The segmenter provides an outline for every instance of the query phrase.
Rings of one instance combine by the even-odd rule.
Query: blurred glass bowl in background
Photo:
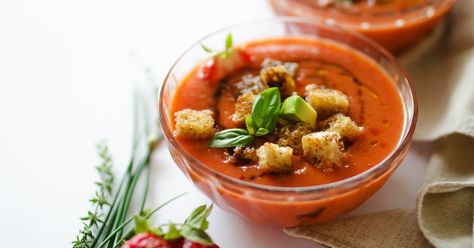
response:
[[[281,16],[288,16],[314,18],[318,21],[330,24],[336,24],[368,36],[395,54],[398,54],[414,45],[428,35],[439,22],[442,18],[453,6],[457,0],[387,0],[377,4],[375,0],[360,1],[354,4],[329,4],[330,0],[268,0],[275,13]]]

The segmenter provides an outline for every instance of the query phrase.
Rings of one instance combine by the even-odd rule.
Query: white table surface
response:
[[[93,181],[98,178],[93,166],[97,163],[94,144],[103,137],[108,140],[113,153],[117,175],[121,175],[129,155],[131,136],[131,104],[133,85],[144,66],[151,66],[156,79],[160,81],[179,54],[201,36],[218,28],[240,21],[273,16],[264,1],[248,0],[187,0],[136,0],[132,1],[112,0],[13,0],[2,0],[0,5],[0,232],[3,238],[1,247],[68,247],[81,226],[78,217],[86,213],[90,205],[88,201],[94,191]],[[210,218],[211,226],[209,232],[221,247],[314,247],[314,243],[285,236],[281,229],[252,224],[216,208]],[[417,191],[420,185],[430,152],[430,144],[414,144],[403,164],[379,192],[352,214],[357,214],[414,205]],[[157,150],[153,166],[153,185],[149,204],[154,206],[181,192],[191,192],[157,215],[159,221],[182,220],[196,205],[210,202],[190,184],[175,166],[163,145]],[[130,54],[136,54],[139,59],[132,59]]]

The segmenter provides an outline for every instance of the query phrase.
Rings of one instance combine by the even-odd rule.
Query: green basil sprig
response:
[[[239,128],[226,129],[215,134],[213,138],[209,141],[209,146],[215,148],[227,148],[248,145],[254,141],[255,137],[263,136],[274,131],[282,106],[280,92],[278,87],[272,87],[260,93],[255,100],[252,107],[252,113],[245,118],[245,122],[247,130]]]
[[[278,87],[272,87],[260,93],[256,98],[253,105],[251,115],[246,117],[245,121],[247,129],[251,135],[260,136],[265,135],[274,131],[281,109],[282,104],[280,92]]]
[[[226,148],[231,147],[242,146],[250,144],[254,139],[254,137],[250,135],[248,131],[244,129],[238,128],[233,128],[231,129],[226,129],[215,134],[214,136],[209,142],[208,146],[215,148]]]

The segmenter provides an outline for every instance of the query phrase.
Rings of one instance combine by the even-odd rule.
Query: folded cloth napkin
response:
[[[286,233],[293,236],[307,238],[330,247],[356,247],[361,248],[384,247],[430,247],[430,246],[451,248],[474,247],[473,231],[474,179],[474,16],[472,12],[474,8],[474,0],[460,0],[447,20],[444,35],[440,35],[434,44],[430,44],[429,49],[419,49],[417,56],[411,55],[401,59],[415,82],[419,103],[419,119],[414,139],[428,141],[435,140],[436,146],[428,166],[425,183],[420,191],[416,207],[409,209],[400,209],[336,220],[326,224],[285,229]]]
[[[429,165],[426,178],[426,184],[419,194],[417,215],[420,229],[428,240],[437,247],[457,248],[464,247],[473,247],[473,220],[474,214],[473,210],[474,200],[474,138],[459,134],[453,134],[447,137],[441,138],[438,142],[436,150],[431,159]]]
[[[290,228],[284,230],[287,234],[291,236],[310,239],[316,242],[330,247],[347,248],[403,247],[418,248],[431,247],[427,240],[423,236],[417,225],[415,208],[409,209],[398,209],[384,212],[346,218],[342,219],[338,219],[325,224]]]

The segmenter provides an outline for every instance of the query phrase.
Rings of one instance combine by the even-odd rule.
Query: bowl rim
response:
[[[168,145],[176,149],[180,155],[185,157],[190,161],[190,165],[195,166],[209,174],[225,181],[247,187],[256,190],[272,193],[309,193],[322,192],[333,189],[350,189],[368,178],[379,174],[390,168],[390,161],[395,159],[402,153],[408,149],[415,129],[418,115],[418,107],[415,89],[412,81],[405,70],[391,53],[374,41],[356,32],[335,24],[329,24],[309,18],[303,17],[275,17],[239,22],[219,29],[207,34],[195,42],[180,55],[169,69],[163,81],[158,98],[158,107],[160,126]],[[344,33],[364,42],[382,55],[396,70],[402,77],[403,81],[407,84],[413,109],[406,109],[406,104],[401,97],[403,107],[405,112],[404,116],[408,119],[409,123],[404,125],[403,129],[396,147],[384,159],[367,170],[348,178],[331,183],[311,186],[290,187],[265,185],[244,181],[227,175],[209,167],[204,163],[196,159],[179,144],[175,138],[165,115],[167,113],[165,105],[163,101],[167,82],[172,76],[172,72],[185,55],[195,47],[200,45],[203,41],[212,36],[229,30],[235,27],[265,22],[286,23],[301,23],[314,25]]]
[[[313,15],[296,15],[292,14],[291,16],[298,17],[313,18],[321,22],[336,21],[341,25],[346,26],[359,31],[360,32],[369,31],[373,29],[382,29],[394,26],[398,27],[396,21],[402,19],[405,23],[407,25],[421,21],[426,19],[430,19],[439,15],[442,15],[453,7],[459,0],[436,0],[426,5],[420,6],[413,10],[393,14],[389,16],[385,15],[381,16],[375,15],[370,15],[366,16],[358,14],[354,15],[336,10],[338,15],[343,16],[350,16],[358,19],[353,21],[337,20],[341,18],[336,17],[332,18],[324,17],[320,17]],[[436,11],[431,15],[416,14],[422,12],[426,12],[432,8]],[[373,24],[374,20],[382,20],[388,17],[392,17],[395,19],[388,21],[383,21]],[[368,23],[372,26],[368,29],[361,26],[364,23]],[[271,5],[273,6],[275,0],[269,0]]]

